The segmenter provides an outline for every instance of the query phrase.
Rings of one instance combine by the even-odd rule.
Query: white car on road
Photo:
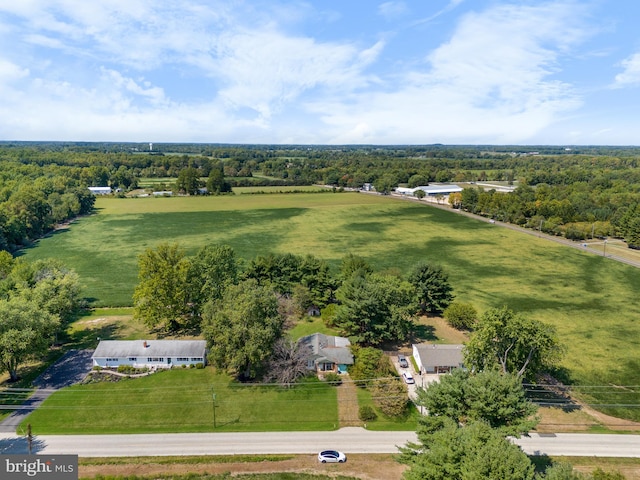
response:
[[[323,450],[318,455],[318,460],[322,463],[342,463],[346,462],[346,456],[344,453],[334,450]]]

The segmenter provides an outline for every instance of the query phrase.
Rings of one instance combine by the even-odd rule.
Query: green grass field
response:
[[[31,423],[34,434],[123,433],[137,433],[235,431],[256,431],[331,430],[338,427],[338,413],[335,387],[314,379],[290,389],[269,386],[238,384],[225,375],[214,373],[212,368],[200,369],[174,369],[139,378],[68,387],[54,394],[25,420],[24,425]],[[216,429],[214,425],[213,397],[216,393]]]
[[[270,252],[312,253],[336,267],[347,251],[365,257],[377,270],[404,274],[417,262],[423,260],[440,264],[446,269],[458,300],[473,303],[480,312],[490,307],[507,306],[526,315],[555,325],[568,350],[564,365],[568,382],[597,387],[578,391],[584,400],[608,412],[640,420],[640,408],[624,408],[628,404],[640,405],[640,358],[637,354],[640,344],[640,303],[636,300],[640,285],[640,270],[599,256],[428,206],[380,196],[351,193],[331,194],[306,194],[244,195],[213,197],[140,198],[131,199],[99,198],[96,203],[98,214],[78,220],[70,227],[40,241],[36,247],[24,252],[28,259],[56,257],[78,272],[85,286],[85,294],[98,306],[128,306],[137,280],[137,255],[161,242],[178,242],[192,255],[204,244],[220,243],[232,246],[240,257],[247,259]]]

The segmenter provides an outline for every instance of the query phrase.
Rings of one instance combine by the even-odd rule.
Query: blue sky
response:
[[[0,140],[357,144],[556,144],[639,145],[640,141],[640,6],[639,0],[564,0],[560,1],[454,0],[373,1],[347,0],[287,1],[145,0],[0,0]]]

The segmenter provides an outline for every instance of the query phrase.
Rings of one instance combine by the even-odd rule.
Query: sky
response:
[[[357,144],[640,145],[640,2],[636,0],[429,0],[380,1],[366,0],[224,0],[0,0],[0,140],[243,143],[278,144]]]

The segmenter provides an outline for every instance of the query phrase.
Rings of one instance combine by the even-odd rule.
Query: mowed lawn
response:
[[[27,259],[57,257],[80,274],[87,295],[98,305],[115,306],[131,304],[131,295],[137,280],[137,255],[161,242],[177,242],[193,255],[202,245],[218,243],[232,245],[239,257],[247,259],[271,252],[302,254],[311,253],[328,261],[335,269],[344,255],[349,252],[365,257],[377,270],[405,274],[419,261],[439,263],[446,269],[458,300],[473,303],[480,312],[492,307],[506,306],[529,316],[555,325],[568,349],[564,365],[570,383],[598,387],[582,390],[582,396],[588,403],[613,405],[604,410],[640,420],[640,409],[623,407],[630,404],[640,405],[640,332],[638,292],[640,288],[640,270],[605,258],[430,206],[381,196],[354,193],[240,195],[225,197],[138,198],[134,199],[100,198],[97,202],[98,214],[79,220],[69,228],[40,241],[38,246],[25,252]]]
[[[337,395],[335,387],[314,379],[290,389],[271,386],[239,384],[226,375],[216,374],[210,366],[204,369],[175,369],[159,372],[146,377],[68,387],[54,394],[25,420],[24,429],[29,422],[35,434],[95,434],[180,432],[332,430],[338,427]],[[215,429],[214,424],[214,393],[215,397]]]

